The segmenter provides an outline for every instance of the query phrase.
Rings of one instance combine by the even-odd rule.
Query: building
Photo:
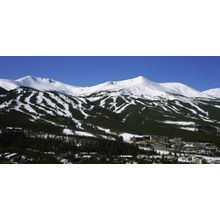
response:
[[[195,164],[203,164],[207,161],[202,157],[197,156],[192,158],[192,163]]]
[[[135,137],[131,138],[131,140],[134,144],[148,146],[151,144],[156,144],[167,145],[169,141],[168,137],[164,136],[148,135],[141,137]]]
[[[135,136],[131,138],[131,140],[134,144],[138,145],[149,146],[150,145],[151,137],[151,136],[136,137]]]
[[[165,136],[160,136],[152,135],[151,138],[151,143],[166,144],[169,142],[169,138]]]

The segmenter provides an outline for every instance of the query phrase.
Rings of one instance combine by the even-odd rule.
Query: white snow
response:
[[[195,110],[182,105],[179,101],[176,101],[175,104],[182,108],[184,108],[192,112],[192,113],[197,115],[197,112]]]
[[[220,161],[220,157],[211,157],[205,156],[201,156],[202,157],[209,163],[214,163],[216,161]],[[199,156],[201,155],[197,155]]]
[[[131,114],[130,112],[129,114],[128,114],[123,118],[122,123],[125,123],[127,119]]]
[[[156,152],[162,155],[169,155],[170,153],[170,152],[166,150],[162,150],[156,149]]]
[[[62,106],[64,107],[64,111],[63,109],[58,109],[63,112],[66,117],[72,117],[72,115],[69,110],[69,105],[66,103],[67,102],[67,99],[65,100],[66,102],[64,102],[62,101],[60,97],[53,95],[55,94],[49,93],[48,94],[49,96]],[[56,108],[58,108],[56,104],[55,103]]]
[[[167,121],[161,121],[166,124],[176,125],[191,126],[195,126],[195,122],[191,122],[181,121],[171,121],[165,120]]]
[[[74,134],[72,130],[66,128],[63,130],[63,134],[68,135],[73,135]]]
[[[79,131],[75,131],[75,135],[81,136],[94,137],[96,137],[94,135],[88,132]]]
[[[6,129],[13,130],[11,129],[18,130],[22,130],[22,128],[20,127],[6,127]]]
[[[172,100],[177,98],[176,95],[178,95],[196,98],[194,97],[213,98],[213,91],[211,94],[212,96],[210,96],[208,91],[202,92],[198,91],[183,84],[179,83],[157,83],[149,80],[141,76],[131,79],[120,81],[111,81],[89,87],[79,87],[66,84],[61,82],[46,78],[35,77],[31,76],[27,76],[20,79],[14,81],[12,80],[0,79],[0,86],[7,90],[11,90],[22,86],[31,88],[42,91],[55,91],[66,94],[70,95],[81,96],[89,95],[93,93],[98,93],[106,91],[110,92],[114,95],[126,95],[145,98],[148,99],[159,97]],[[104,99],[100,106],[103,106],[105,103]]]
[[[39,92],[37,96],[37,104],[41,104],[43,101],[43,93],[41,92]]]
[[[105,104],[106,100],[110,97],[108,97],[106,98],[102,100],[101,99],[100,105],[101,107],[105,107]],[[99,96],[99,98],[100,98],[100,97]],[[91,100],[90,99],[90,101],[91,101]]]
[[[121,113],[125,110],[126,110],[127,107],[131,105],[134,105],[132,104],[127,104],[125,105],[121,108],[120,109],[115,111],[117,113]],[[120,107],[121,107],[121,106],[120,105]]]
[[[102,135],[100,136],[104,139],[115,141],[115,138],[111,137],[111,136]]]
[[[15,81],[18,86],[28,87],[43,91],[56,91],[72,95],[74,94],[78,94],[80,92],[81,88],[62,83],[48,78],[44,78],[29,76],[25,76],[27,77],[24,77]]]
[[[213,89],[207,90],[203,92],[204,94],[219,98],[220,98],[220,88],[217,88]]]
[[[30,99],[36,94],[36,92],[32,92],[26,99],[25,97],[25,101],[28,105],[30,103]]]
[[[199,97],[210,98],[209,95],[206,94],[192,88],[191,88],[188,86],[181,83],[160,83],[160,85],[168,89],[170,92],[171,93],[184,96],[189,97]]]
[[[4,88],[6,90],[12,90],[18,87],[19,86],[15,81],[11,80],[4,79],[0,79],[0,87]]]
[[[38,114],[31,106],[30,104],[23,104],[20,106],[23,106],[27,111],[31,113]]]
[[[139,97],[150,96],[156,97],[154,96],[168,97],[171,95],[167,94],[167,89],[156,83],[144,78],[145,77],[140,76],[133,79],[126,80],[120,81],[112,81],[97,85],[86,89],[86,92],[90,93],[99,91],[103,91],[118,92],[118,94],[129,95],[134,95]]]
[[[63,164],[72,164],[66,159],[62,159],[59,161]]]
[[[107,129],[97,126],[98,129],[105,132],[106,133],[111,134],[111,133],[110,129]]]
[[[11,104],[13,100],[8,101],[10,102],[5,102],[7,101],[3,102],[0,106],[0,110],[2,108],[6,108],[7,107]]]
[[[194,107],[199,111],[206,115],[207,117],[209,115],[208,112],[206,112],[200,108],[200,107],[189,101],[189,104]]]
[[[120,133],[119,136],[122,136],[125,143],[126,142],[131,143],[131,141],[132,143],[131,138],[136,137],[144,137],[139,135],[128,133]]]
[[[180,129],[184,130],[193,131],[194,132],[199,130],[197,128],[187,127],[180,127]]]
[[[10,158],[15,156],[19,154],[17,153],[9,153],[11,154],[7,154],[5,157],[5,158],[10,159]]]

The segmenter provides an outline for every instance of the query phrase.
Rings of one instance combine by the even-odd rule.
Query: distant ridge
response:
[[[0,79],[0,87],[1,87],[9,91],[19,87],[26,87],[31,88],[42,91],[55,91],[75,96],[79,96],[88,95],[94,93],[106,91],[111,92],[115,92],[119,94],[141,97],[145,96],[146,98],[153,97],[160,97],[170,99],[174,99],[176,95],[179,95],[191,98],[201,97],[202,98],[209,98],[220,97],[220,89],[213,89],[202,92],[199,91],[184,84],[176,82],[177,83],[157,83],[149,80],[142,76],[139,76],[135,78],[119,81],[110,81],[93,86],[89,87],[80,87],[66,84],[52,79],[30,76],[26,76],[16,80]]]

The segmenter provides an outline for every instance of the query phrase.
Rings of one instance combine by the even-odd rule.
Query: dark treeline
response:
[[[99,156],[107,156],[107,157],[123,155],[137,155],[139,150],[138,147],[130,144],[102,139],[91,138],[83,137],[70,137],[70,138],[63,136],[64,137],[59,136],[56,138],[50,138],[43,136],[41,137],[27,134],[20,132],[4,132],[0,134],[0,154],[7,152],[10,153],[17,153],[20,155],[24,155],[29,158],[32,158],[31,162],[42,163],[58,163],[57,157],[63,157],[68,156],[68,159],[72,159],[74,162],[74,155],[82,153],[95,154]]]
[[[82,141],[82,145],[78,148],[82,151],[85,152],[95,152],[99,154],[112,155],[121,155],[125,154],[129,155],[133,155],[138,153],[138,147],[133,145],[121,142],[112,141],[103,139],[99,139],[97,140],[89,141],[83,142],[85,141]]]

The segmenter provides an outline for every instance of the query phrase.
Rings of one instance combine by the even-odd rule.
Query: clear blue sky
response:
[[[0,78],[15,79],[28,75],[51,78],[57,80],[77,86],[88,86],[107,81],[116,80],[121,80],[136,77],[141,75],[153,81],[160,82],[176,82],[176,81],[184,83],[199,90],[203,90],[213,88],[220,87],[220,57],[0,57]]]

